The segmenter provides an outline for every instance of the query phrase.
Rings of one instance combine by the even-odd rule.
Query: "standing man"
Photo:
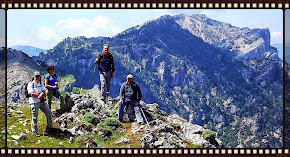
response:
[[[125,106],[130,108],[133,107],[134,109],[135,115],[134,117],[134,112],[132,115],[132,113],[128,115],[131,122],[133,122],[135,117],[136,117],[137,121],[137,123],[143,123],[142,113],[141,115],[139,103],[142,97],[142,94],[139,85],[134,81],[133,80],[133,75],[130,74],[126,76],[127,81],[123,83],[121,87],[120,92],[121,105],[119,106],[118,115],[119,121],[123,122],[123,115]]]
[[[34,71],[34,76],[33,81],[29,82],[27,86],[27,88],[28,94],[32,97],[29,97],[29,101],[30,107],[32,114],[31,128],[33,135],[38,136],[39,136],[38,132],[37,131],[37,124],[38,110],[40,109],[44,112],[46,116],[47,124],[46,131],[47,131],[52,128],[52,114],[50,109],[44,101],[45,96],[45,92],[43,84],[41,83],[41,79],[40,74],[37,70],[35,73]]]
[[[96,58],[95,63],[96,64],[98,65],[99,75],[100,73],[101,91],[101,100],[105,102],[106,98],[109,96],[110,84],[111,78],[114,78],[114,74],[115,70],[113,57],[109,52],[109,46],[108,44],[104,44],[103,47],[103,52]]]

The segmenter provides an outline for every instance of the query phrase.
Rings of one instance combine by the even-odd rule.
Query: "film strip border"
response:
[[[108,149],[76,149],[72,148],[66,149],[52,148],[47,149],[43,148],[27,148],[25,149],[2,149],[0,150],[0,154],[17,155],[25,154],[30,155],[40,155],[44,154],[49,155],[56,155],[54,154],[63,155],[67,155],[65,154],[73,155],[88,154],[86,155],[93,154],[98,154],[102,155],[113,154],[121,155],[128,154],[153,154],[160,155],[164,154],[164,155],[168,154],[177,155],[181,154],[196,155],[225,155],[223,154],[232,155],[283,155],[288,156],[290,153],[290,149],[279,149],[281,148],[273,149],[252,149],[254,148],[242,149],[237,148],[235,149],[199,149],[131,149],[123,148],[113,149],[106,148]]]
[[[204,9],[231,9],[229,8],[236,9],[244,9],[254,9],[258,8],[273,9],[284,9],[282,8],[289,9],[290,7],[290,3],[285,3],[285,4],[280,2],[274,3],[275,2],[269,3],[254,3],[256,2],[250,3],[176,3],[172,2],[174,3],[0,3],[0,8],[5,9],[18,9],[16,8],[23,9],[23,8],[30,9],[53,9],[70,8],[75,9],[104,8],[124,8],[128,9],[133,8],[142,8],[146,9],[150,8],[152,9],[156,8],[161,9],[171,9],[180,8],[187,9],[185,8]]]
[[[0,5],[0,9],[64,9],[68,8],[73,9],[91,9],[96,8],[108,9],[112,8],[125,9],[132,9],[136,8],[143,9],[187,9],[261,9],[290,9],[290,3],[272,2],[250,2],[214,3],[181,3],[175,2],[171,3],[28,3],[18,3],[2,2]],[[137,149],[117,148],[95,149],[69,148],[65,149],[61,148],[24,148],[20,149],[14,148],[7,148],[5,149],[0,149],[0,155],[6,154],[11,155],[30,155],[39,155],[44,154],[49,155],[49,154],[53,155],[57,154],[62,155],[98,154],[102,155],[111,154],[117,154],[121,155],[126,154],[167,154],[177,154],[212,155],[225,155],[223,154],[232,155],[290,155],[290,149],[274,148],[265,149],[251,148],[239,149],[241,148],[228,148],[220,149],[222,148],[212,149]]]

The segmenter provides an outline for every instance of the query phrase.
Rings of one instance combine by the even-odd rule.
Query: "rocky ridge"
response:
[[[63,131],[70,132],[72,140],[80,135],[87,136],[87,139],[94,134],[99,135],[104,141],[112,137],[112,133],[100,126],[104,124],[100,123],[109,119],[117,124],[106,124],[114,128],[121,136],[115,143],[118,145],[125,143],[129,144],[129,147],[137,147],[133,145],[132,138],[128,135],[137,135],[138,139],[134,139],[141,143],[142,148],[187,148],[190,146],[197,145],[203,148],[219,148],[223,147],[222,142],[215,136],[210,139],[206,139],[202,135],[205,130],[202,126],[192,124],[184,119],[175,114],[168,116],[167,113],[159,109],[157,105],[142,102],[141,105],[144,110],[146,117],[149,122],[147,126],[147,124],[140,125],[135,122],[132,123],[131,127],[127,128],[122,125],[116,118],[117,113],[116,110],[112,111],[112,109],[118,99],[113,99],[108,102],[112,105],[104,104],[99,98],[94,98],[89,94],[80,95],[74,94],[66,97],[72,101],[66,104],[71,104],[71,111],[63,114],[53,121],[58,124]],[[85,122],[81,119],[89,113],[93,113],[95,119],[91,119],[90,123]],[[92,142],[85,147],[101,147],[96,142]],[[125,111],[125,121],[129,121],[127,113]],[[92,138],[91,141],[95,141]]]

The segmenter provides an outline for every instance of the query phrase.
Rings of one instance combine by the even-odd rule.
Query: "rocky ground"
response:
[[[54,124],[59,128],[57,133],[53,132],[47,134],[58,134],[51,137],[62,136],[66,137],[65,140],[58,143],[58,147],[75,143],[77,147],[96,148],[121,147],[126,148],[210,148],[219,148],[223,147],[222,142],[216,138],[216,133],[197,125],[192,124],[175,114],[171,115],[167,115],[167,113],[159,109],[158,104],[147,104],[144,102],[140,102],[148,123],[139,124],[135,121],[130,123],[128,117],[129,110],[125,110],[124,122],[121,123],[117,118],[117,106],[118,98],[110,99],[105,105],[98,97],[94,97],[90,94],[78,95],[80,94],[69,94],[67,93],[65,98],[66,100],[66,112],[58,117],[55,116],[56,110],[52,109],[54,116]],[[18,122],[26,126],[30,126],[30,119],[24,119],[20,117],[28,117],[18,108],[20,104],[9,104],[8,117],[18,116],[19,120]],[[26,135],[30,133],[29,129],[23,130],[19,133],[15,135],[12,130],[17,126],[13,125],[8,126],[8,131],[10,143],[17,144],[19,140],[29,140]],[[108,140],[111,144],[106,143]]]

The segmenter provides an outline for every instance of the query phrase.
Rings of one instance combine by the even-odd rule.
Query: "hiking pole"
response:
[[[93,78],[96,67],[97,64],[95,64],[95,65],[91,79],[91,81],[89,87],[90,89],[91,85]]]
[[[43,99],[43,138],[44,136],[44,132],[45,130],[44,125],[45,121],[44,123],[45,114],[44,116],[45,112],[45,101]]]
[[[121,100],[119,101],[118,102],[112,110],[112,111],[116,109],[116,107],[120,105],[121,104]]]
[[[141,104],[139,107],[142,113],[147,124],[149,129],[150,129],[150,127],[146,117],[141,106]]]

